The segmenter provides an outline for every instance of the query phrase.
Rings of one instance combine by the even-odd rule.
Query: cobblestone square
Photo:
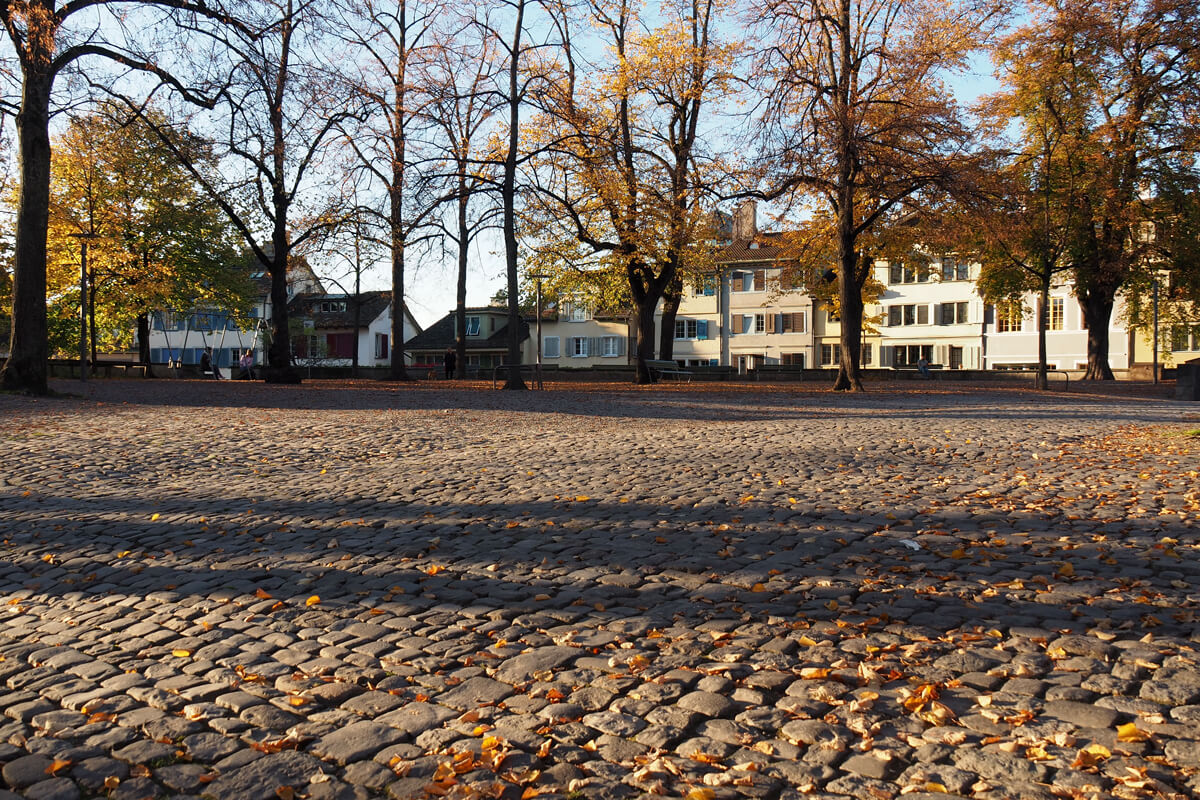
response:
[[[0,800],[187,798],[691,798],[1184,798],[1200,796],[1200,536],[1200,416],[1195,405],[1164,400],[958,387],[883,388],[855,397],[795,385],[666,387],[554,386],[547,392],[503,393],[472,386],[308,383],[292,388],[241,382],[98,381],[55,384],[63,398],[0,397],[0,539]]]

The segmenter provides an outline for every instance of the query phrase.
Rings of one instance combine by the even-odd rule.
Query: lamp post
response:
[[[96,234],[89,232],[80,232],[69,235],[80,240],[81,254],[80,291],[80,335],[79,348],[81,381],[87,382],[88,378],[88,306],[87,302],[88,290],[88,269],[87,265],[88,243],[90,239],[96,238]]]

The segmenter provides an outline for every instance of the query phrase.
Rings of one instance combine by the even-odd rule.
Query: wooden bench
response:
[[[688,382],[690,383],[694,374],[693,372],[680,368],[676,362],[671,360],[646,360],[645,364],[653,380],[658,381],[664,376],[669,375],[673,375],[681,378],[686,377]]]

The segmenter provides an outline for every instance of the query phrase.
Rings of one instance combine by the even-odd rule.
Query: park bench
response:
[[[688,382],[690,383],[694,374],[693,372],[681,368],[675,361],[669,360],[651,360],[647,359],[645,364],[653,380],[657,381],[662,379],[665,375],[672,375],[678,378],[686,377]]]

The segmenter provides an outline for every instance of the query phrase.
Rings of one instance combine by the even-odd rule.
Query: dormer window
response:
[[[346,301],[322,301],[319,305],[319,309],[320,313],[340,313],[346,311]]]
[[[480,335],[481,321],[481,317],[477,316],[466,317],[466,336],[472,337],[476,337]]]

